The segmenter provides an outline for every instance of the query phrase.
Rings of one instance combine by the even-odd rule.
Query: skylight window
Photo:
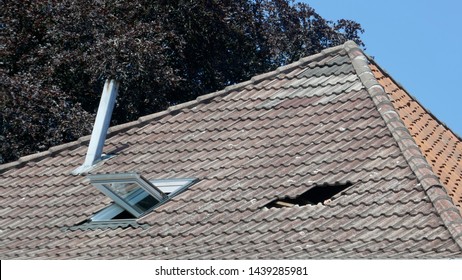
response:
[[[180,193],[197,181],[191,178],[155,180],[149,181],[142,176],[136,173],[123,173],[121,174],[101,174],[88,176],[92,185],[114,201],[112,205],[95,214],[91,219],[92,222],[103,222],[117,221],[125,219],[135,219],[150,211],[155,207],[159,206],[167,201],[172,197]]]

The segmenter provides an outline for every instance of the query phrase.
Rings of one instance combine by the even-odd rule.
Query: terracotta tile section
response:
[[[435,173],[443,184],[447,192],[462,214],[462,140],[443,124],[436,119],[411,96],[375,65],[371,64],[370,66],[376,78],[390,96],[395,107],[405,124]]]

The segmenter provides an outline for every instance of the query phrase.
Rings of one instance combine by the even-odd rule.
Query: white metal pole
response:
[[[93,165],[101,159],[103,148],[110,122],[112,113],[114,106],[118,90],[119,85],[117,81],[113,80],[107,80],[105,83],[97,113],[88,149],[83,167],[89,167]]]

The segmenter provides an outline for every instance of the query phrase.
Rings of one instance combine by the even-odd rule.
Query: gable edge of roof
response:
[[[369,59],[354,41],[348,41],[344,45],[349,57],[358,76],[373,100],[379,112],[397,143],[402,153],[411,169],[416,176],[446,227],[455,241],[462,251],[462,217],[450,198],[442,184],[434,172],[403,122],[384,89],[378,82],[368,64]]]

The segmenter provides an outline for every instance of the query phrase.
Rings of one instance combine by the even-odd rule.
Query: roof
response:
[[[411,96],[383,70],[377,65],[371,63],[370,67],[381,86],[382,86],[391,99],[395,108],[428,162],[431,166],[433,171],[442,183],[453,202],[462,214],[462,142],[460,137],[452,132],[444,123],[442,123],[419,103],[415,98]]]
[[[460,186],[450,182],[460,182],[460,177],[446,181],[444,173],[426,161],[433,155],[436,161],[451,162],[440,169],[455,173],[452,164],[456,152],[460,153],[460,139],[451,137],[455,152],[422,152],[424,145],[416,139],[422,132],[416,128],[420,120],[406,121],[406,111],[414,111],[414,99],[401,90],[410,100],[411,105],[396,96],[396,91],[387,89],[388,76],[352,42],[348,42],[250,80],[126,124],[110,128],[104,152],[116,155],[102,162],[89,173],[97,174],[135,172],[150,180],[169,178],[199,178],[198,182],[171,200],[131,224],[117,224],[105,227],[79,226],[92,215],[110,204],[111,200],[95,189],[84,175],[73,175],[72,171],[83,163],[89,138],[55,147],[48,151],[22,158],[18,161],[0,166],[0,259],[260,259],[355,258],[462,258],[462,218],[450,195],[460,194]],[[275,201],[296,197],[315,187],[329,188],[350,184],[349,188],[333,198],[320,203],[278,208],[269,206]],[[423,116],[429,125],[441,126],[434,118]],[[437,140],[428,139],[424,143],[439,145]]]

